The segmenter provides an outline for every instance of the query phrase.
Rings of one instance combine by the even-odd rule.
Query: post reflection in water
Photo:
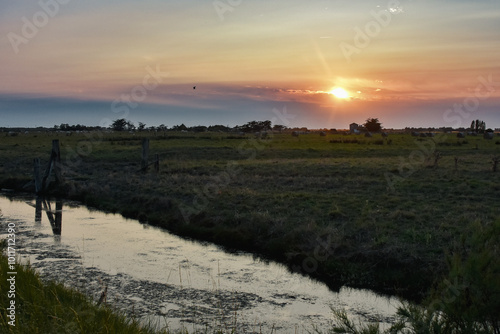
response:
[[[36,198],[35,223],[41,223],[42,219],[42,203],[43,205],[43,209],[46,213],[48,219],[51,225],[52,229],[54,235],[60,236],[62,231],[62,216],[63,204],[62,199],[56,199],[55,210],[53,212],[50,201],[45,198],[41,197]]]
[[[41,224],[42,218],[42,199],[41,197],[37,197],[36,199],[36,203],[35,210],[36,208],[35,215],[35,222],[39,224]]]

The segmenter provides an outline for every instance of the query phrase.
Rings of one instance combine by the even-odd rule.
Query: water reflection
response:
[[[81,288],[88,294],[97,300],[104,288],[103,283],[109,287],[108,303],[133,314],[140,319],[163,325],[165,320],[174,331],[188,324],[201,330],[208,324],[226,324],[228,314],[234,314],[238,321],[238,332],[256,333],[267,332],[277,333],[310,332],[313,327],[325,331],[331,327],[331,306],[337,309],[344,309],[355,321],[382,322],[382,326],[387,326],[392,321],[399,302],[393,298],[380,297],[368,291],[342,288],[338,293],[330,291],[327,286],[303,276],[289,272],[287,268],[271,261],[262,261],[250,254],[242,253],[233,254],[224,252],[215,245],[184,240],[156,227],[140,224],[136,221],[124,219],[120,215],[107,214],[74,205],[70,202],[64,203],[65,235],[61,239],[63,201],[42,198],[34,199],[11,200],[0,196],[0,206],[4,215],[0,221],[14,221],[19,230],[17,237],[21,246],[18,252],[24,260],[28,261],[48,279],[60,280],[63,276],[66,284]],[[44,215],[48,218],[50,225],[41,223]],[[33,208],[35,208],[35,222],[33,218]]]
[[[35,222],[41,225],[42,219],[42,206],[43,204],[43,209],[46,213],[48,219],[52,228],[53,234],[60,237],[62,230],[62,221],[63,201],[59,198],[55,200],[55,211],[52,210],[52,206],[50,201],[43,197],[37,197],[35,207]]]
[[[42,220],[42,199],[41,197],[37,197],[36,199],[35,214],[35,222],[39,224],[41,224]]]

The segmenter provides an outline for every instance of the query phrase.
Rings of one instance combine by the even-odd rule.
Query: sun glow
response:
[[[344,89],[340,87],[338,87],[333,89],[328,93],[333,95],[337,98],[346,99],[350,97],[348,92]]]

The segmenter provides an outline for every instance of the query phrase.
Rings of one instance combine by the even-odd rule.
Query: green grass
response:
[[[45,165],[48,159],[52,140],[59,136],[66,183],[54,192],[98,208],[118,213],[164,227],[175,233],[214,242],[230,247],[251,251],[289,264],[294,270],[320,278],[334,288],[344,284],[369,288],[418,300],[422,299],[432,284],[447,272],[445,253],[458,245],[471,220],[486,225],[500,216],[497,202],[500,197],[500,172],[492,173],[491,158],[500,155],[500,145],[480,137],[457,138],[450,133],[447,138],[416,138],[406,134],[389,135],[390,143],[377,135],[373,137],[334,135],[322,137],[315,133],[293,137],[289,134],[276,134],[265,140],[220,133],[168,133],[155,135],[144,133],[75,134],[68,136],[41,133],[0,138],[0,187],[18,189],[31,179],[33,157],[40,157]],[[139,173],[142,137],[150,137],[150,156],[160,154],[160,173]],[[435,147],[442,156],[436,168],[429,148]],[[455,157],[460,159],[455,169]],[[387,178],[396,182],[390,186]]]
[[[449,272],[446,278],[439,282],[421,306],[404,303],[398,310],[396,320],[390,329],[384,331],[377,325],[359,325],[351,321],[343,310],[333,310],[335,322],[332,332],[357,334],[368,333],[418,333],[441,334],[476,333],[500,333],[500,282],[498,275],[500,271],[500,261],[498,261],[498,247],[500,243],[500,220],[484,226],[476,222],[469,224],[462,238],[461,247],[448,256],[448,262]]]

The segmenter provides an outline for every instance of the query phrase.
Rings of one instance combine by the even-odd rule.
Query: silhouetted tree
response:
[[[143,131],[145,128],[146,124],[141,122],[139,122],[138,129],[138,131]]]
[[[132,122],[128,121],[126,123],[126,128],[128,131],[132,131],[135,130],[136,127]]]
[[[208,126],[193,126],[195,127],[191,127],[190,130],[196,132],[206,132],[208,128],[206,127]]]
[[[367,131],[372,132],[377,132],[381,131],[382,127],[380,122],[379,122],[378,118],[368,118],[364,124],[364,128],[365,127]]]
[[[286,126],[282,125],[274,125],[273,128],[274,131],[279,131],[281,133],[285,128],[286,130]]]
[[[471,130],[476,132],[477,133],[484,133],[486,129],[486,125],[485,122],[478,119],[477,120],[473,120],[471,124]]]
[[[265,121],[251,121],[240,127],[241,130],[245,132],[257,132],[270,130],[272,125],[271,121],[267,120]]]
[[[230,127],[222,125],[213,125],[208,127],[208,131],[217,132],[228,132],[232,129]]]
[[[176,125],[172,127],[172,130],[177,131],[186,131],[189,129],[183,124],[179,125]]]
[[[115,131],[123,131],[126,129],[128,122],[126,119],[122,118],[123,119],[118,119],[113,122],[111,126],[111,128]]]

